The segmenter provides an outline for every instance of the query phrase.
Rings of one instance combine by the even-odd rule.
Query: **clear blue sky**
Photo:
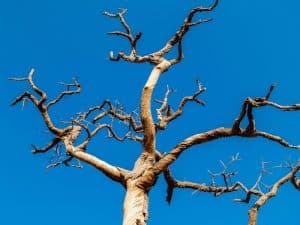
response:
[[[7,225],[29,224],[34,225],[67,224],[78,225],[121,224],[124,190],[87,165],[81,170],[62,167],[45,171],[49,156],[37,156],[30,153],[32,143],[42,147],[51,137],[46,131],[36,110],[29,104],[22,110],[21,105],[13,108],[8,106],[12,99],[26,89],[26,85],[6,80],[12,76],[26,76],[32,66],[36,69],[35,82],[53,97],[60,91],[57,82],[70,80],[75,75],[83,86],[82,94],[69,98],[50,113],[56,122],[69,120],[76,112],[84,110],[108,98],[122,102],[128,111],[136,109],[141,89],[151,69],[150,65],[138,65],[111,62],[107,59],[109,51],[128,50],[127,42],[116,37],[109,37],[105,33],[119,28],[118,22],[102,16],[102,10],[116,11],[118,7],[128,8],[127,19],[135,32],[142,31],[143,36],[138,46],[140,53],[149,53],[160,48],[179,26],[190,9],[202,3],[207,4],[209,0],[137,1],[122,0],[116,1],[14,0],[0,2],[0,73],[1,105],[0,224]],[[299,1],[295,0],[253,0],[221,1],[218,8],[207,16],[214,18],[213,22],[193,28],[183,43],[185,56],[183,62],[164,74],[155,93],[156,98],[163,96],[167,83],[178,91],[170,97],[175,104],[183,96],[193,93],[195,79],[200,79],[208,89],[201,97],[207,102],[207,107],[188,106],[183,118],[171,125],[165,133],[158,136],[158,148],[167,151],[179,141],[192,134],[221,126],[230,126],[238,113],[243,99],[248,96],[263,96],[271,83],[280,83],[272,95],[273,100],[283,104],[300,103],[299,83],[300,79],[300,28]],[[237,178],[249,185],[253,184],[260,170],[259,166],[262,159],[277,165],[289,157],[296,161],[300,154],[261,139],[248,139],[232,138],[192,148],[184,154],[172,168],[177,178],[209,183],[208,169],[215,171],[221,166],[217,163],[221,159],[225,161],[232,155],[239,152],[243,160],[234,165],[239,172]],[[162,224],[201,224],[206,225],[229,224],[237,225],[246,224],[248,205],[233,203],[231,199],[243,196],[237,193],[215,198],[211,194],[193,193],[188,190],[176,190],[171,207],[165,201],[165,184],[161,178],[150,194],[150,216],[149,225]],[[287,184],[280,192],[277,198],[272,200],[261,210],[259,224],[285,225],[299,225],[299,207],[300,195]],[[255,110],[258,128],[279,134],[296,144],[300,144],[300,113],[282,113],[269,108]],[[106,140],[103,133],[94,142],[90,151],[114,164],[130,168],[140,149],[139,144],[129,143],[122,144]],[[265,182],[270,183],[283,171],[275,170]]]

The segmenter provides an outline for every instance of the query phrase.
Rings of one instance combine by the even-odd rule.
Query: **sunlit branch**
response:
[[[196,145],[203,144],[207,142],[215,140],[226,137],[231,137],[236,136],[248,138],[261,137],[265,138],[265,139],[273,141],[285,147],[299,149],[300,146],[291,145],[285,140],[274,135],[259,131],[255,131],[249,132],[245,129],[241,129],[238,131],[232,128],[225,128],[221,127],[206,132],[194,135],[186,139],[177,145],[160,160],[156,164],[154,169],[155,173],[159,173],[163,171],[175,161],[177,160],[181,153],[187,149]]]
[[[114,61],[118,61],[122,59],[129,62],[138,63],[148,62],[152,64],[157,65],[161,63],[164,59],[166,54],[170,52],[173,47],[177,45],[178,56],[176,58],[169,60],[170,64],[173,65],[179,63],[183,58],[182,40],[191,27],[205,23],[210,21],[213,19],[202,19],[193,21],[194,17],[199,13],[212,11],[217,5],[219,1],[215,0],[210,6],[206,7],[197,7],[191,10],[181,26],[169,41],[159,50],[148,55],[142,56],[136,55],[136,42],[141,38],[142,33],[140,32],[133,36],[130,27],[124,18],[124,14],[126,13],[127,9],[120,9],[120,12],[115,14],[107,12],[104,12],[104,16],[105,15],[112,18],[118,18],[125,30],[125,32],[120,31],[116,31],[110,32],[107,34],[121,36],[129,40],[131,47],[131,52],[128,56],[123,52],[118,52],[117,56],[114,56],[114,52],[110,52],[110,59]]]
[[[106,124],[100,125],[92,131],[86,126],[79,121],[72,121],[72,125],[62,129],[56,128],[52,122],[48,112],[48,108],[54,105],[61,100],[67,95],[72,95],[80,92],[81,87],[77,80],[73,78],[73,83],[68,84],[66,83],[60,83],[67,88],[58,97],[51,101],[46,105],[47,96],[44,91],[37,87],[32,79],[34,71],[32,68],[27,78],[11,78],[11,80],[18,81],[28,81],[32,89],[39,97],[39,99],[29,92],[25,92],[14,100],[11,105],[15,105],[25,99],[30,100],[36,107],[40,113],[49,130],[55,137],[47,146],[41,149],[34,146],[33,153],[45,153],[54,148],[58,148],[57,147],[61,141],[64,145],[66,150],[66,158],[60,159],[61,156],[58,155],[58,161],[55,162],[48,165],[47,168],[52,168],[61,165],[76,167],[80,167],[80,164],[75,165],[71,164],[71,160],[74,158],[87,163],[97,168],[98,169],[110,178],[124,185],[125,185],[125,177],[128,172],[121,168],[113,166],[92,155],[82,151],[82,148],[78,148],[74,147],[74,142],[77,141],[82,129],[86,130],[88,138],[84,141],[82,145],[86,145],[93,136],[100,130],[104,128],[108,129],[111,136],[112,137],[119,140],[123,139],[117,135],[113,130],[110,125]],[[90,109],[84,116],[85,117],[94,110]],[[60,154],[56,149],[56,154]],[[71,89],[75,87],[75,91]]]
[[[70,154],[79,160],[87,163],[94,167],[113,180],[118,182],[124,185],[125,187],[126,183],[126,177],[128,177],[129,173],[129,171],[119,167],[113,166],[97,157],[94,156],[86,152],[80,151],[82,150],[76,150],[75,148],[75,151],[71,151]]]
[[[49,130],[56,136],[62,135],[65,131],[54,126],[48,113],[48,107],[44,104],[47,99],[47,97],[46,93],[36,86],[32,78],[34,73],[34,69],[31,69],[30,73],[29,73],[27,78],[11,78],[11,80],[20,81],[28,81],[33,91],[40,96],[40,99],[38,99],[29,92],[27,91],[25,92],[14,100],[11,104],[11,105],[15,105],[20,102],[26,99],[29,99],[36,107],[41,114],[46,125]]]

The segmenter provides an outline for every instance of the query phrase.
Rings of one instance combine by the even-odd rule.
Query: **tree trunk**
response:
[[[249,217],[248,224],[249,225],[256,225],[257,223],[257,217],[258,209],[256,207],[252,207],[254,208],[251,208],[248,212]]]
[[[137,182],[129,181],[127,184],[127,189],[123,207],[123,225],[146,225],[146,223],[148,219],[148,191],[145,190],[141,188],[136,185]]]

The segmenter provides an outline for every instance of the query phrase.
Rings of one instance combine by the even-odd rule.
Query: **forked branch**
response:
[[[163,56],[170,52],[171,49],[178,44],[178,57],[174,59],[170,60],[171,64],[173,65],[178,63],[182,60],[183,56],[183,53],[181,45],[182,45],[182,41],[184,37],[191,27],[204,23],[209,22],[213,19],[202,19],[195,21],[193,21],[194,17],[199,13],[212,11],[213,10],[217,7],[219,0],[214,0],[214,1],[210,6],[206,7],[197,7],[191,10],[190,12],[179,29],[171,39],[167,42],[163,48],[153,54],[155,55],[164,57]]]
[[[120,8],[120,12],[115,14],[104,11],[103,14],[109,17],[114,18],[118,18],[120,21],[122,25],[125,30],[125,32],[121,31],[115,31],[109,32],[106,34],[125,37],[129,42],[131,46],[131,51],[129,55],[127,55],[123,52],[119,52],[117,56],[115,57],[113,52],[111,50],[110,55],[110,60],[115,61],[119,61],[117,60],[123,59],[127,61],[136,62],[140,62],[144,61],[143,57],[137,56],[137,52],[136,47],[138,41],[141,37],[143,33],[139,32],[135,35],[133,35],[130,27],[126,21],[124,17],[124,16],[127,11],[127,9]]]
[[[235,120],[233,124],[232,128],[225,128],[221,127],[202,133],[194,135],[186,139],[173,148],[167,155],[157,162],[155,166],[155,173],[159,173],[163,171],[173,163],[180,155],[183,151],[193,146],[215,140],[220,138],[236,136],[252,138],[257,137],[261,137],[266,139],[277,143],[285,147],[296,149],[300,149],[300,145],[293,145],[288,142],[281,137],[267,132],[257,130],[255,126],[255,122],[253,112],[253,108],[261,107],[269,105],[270,106],[278,106],[274,108],[286,111],[294,111],[300,109],[300,104],[296,104],[288,106],[282,106],[276,103],[270,102],[269,99],[271,93],[274,89],[274,85],[272,85],[269,90],[266,96],[262,98],[248,98],[244,101],[240,115]],[[248,124],[246,129],[240,127],[240,123],[247,114]]]
[[[113,105],[109,100],[105,100],[102,104],[89,108],[86,112],[78,113],[76,118],[71,121],[66,128],[58,128],[53,124],[48,112],[49,108],[62,101],[65,97],[80,93],[81,87],[75,78],[72,83],[60,83],[66,88],[56,98],[48,102],[47,94],[33,83],[33,68],[26,78],[11,78],[16,81],[28,81],[32,91],[26,91],[13,101],[12,106],[29,99],[40,113],[48,129],[54,136],[51,142],[43,148],[33,147],[33,153],[46,153],[53,149],[59,158],[47,167],[51,168],[61,165],[81,167],[81,164],[71,164],[73,159],[85,162],[96,168],[111,179],[120,183],[125,187],[129,185],[134,185],[146,195],[155,183],[159,175],[163,173],[168,186],[167,191],[167,200],[170,204],[174,188],[188,188],[197,191],[214,193],[216,197],[224,193],[241,190],[245,192],[246,197],[237,201],[248,203],[253,195],[258,199],[249,211],[249,225],[255,225],[258,211],[269,199],[276,195],[279,188],[285,183],[290,181],[296,189],[300,189],[300,180],[296,175],[300,168],[300,162],[286,175],[277,181],[267,193],[263,193],[259,187],[263,173],[261,173],[253,187],[248,189],[242,182],[232,182],[232,178],[236,175],[236,171],[230,172],[228,167],[240,158],[237,154],[227,163],[220,161],[223,166],[222,172],[216,173],[210,172],[212,182],[209,184],[175,180],[169,168],[180,156],[186,150],[196,145],[202,144],[222,138],[234,136],[248,138],[260,137],[274,142],[288,148],[300,149],[300,145],[293,145],[281,137],[264,131],[257,130],[253,110],[259,107],[270,106],[283,111],[295,111],[300,109],[300,104],[288,105],[281,105],[269,100],[275,86],[271,86],[264,97],[253,98],[247,97],[242,105],[240,113],[233,123],[232,127],[221,127],[193,135],[180,142],[165,155],[161,155],[156,149],[156,137],[158,129],[164,130],[168,124],[183,114],[184,108],[189,101],[204,105],[203,101],[198,98],[206,89],[197,80],[197,90],[191,95],[183,98],[174,112],[168,101],[169,96],[173,91],[169,86],[163,100],[158,102],[162,105],[156,111],[159,123],[155,123],[152,114],[152,95],[161,75],[183,59],[183,40],[191,27],[211,21],[211,19],[195,19],[198,14],[214,10],[220,0],[215,0],[209,7],[196,7],[189,12],[183,23],[172,37],[156,52],[143,56],[137,55],[137,43],[142,35],[141,31],[134,35],[131,28],[125,19],[126,9],[122,9],[117,13],[103,12],[107,17],[119,19],[124,31],[115,30],[107,34],[122,37],[130,42],[130,53],[119,52],[116,57],[112,51],[109,59],[115,61],[123,60],[135,63],[150,63],[154,66],[142,90],[140,102],[140,112],[138,116],[133,113],[126,113],[121,105]],[[101,130],[106,130],[109,137],[119,141],[129,139],[142,142],[143,148],[141,154],[136,161],[133,170],[129,171],[112,165],[89,153],[86,148],[90,142]],[[113,125],[106,121],[107,116],[122,122],[128,128],[128,132],[123,136],[119,136],[114,129]],[[167,59],[167,55],[176,47],[177,54],[175,58]],[[241,122],[245,117],[248,123],[245,128],[241,127]],[[143,207],[143,217],[146,221],[147,207]],[[223,179],[221,186],[214,180],[218,177]],[[64,154],[60,155],[59,147],[64,144]],[[83,131],[87,132],[85,138],[79,138]],[[136,224],[144,224],[144,221],[137,219]]]
[[[32,94],[28,91],[25,92],[14,100],[11,104],[13,106],[20,102],[24,101],[27,99],[31,101],[36,107],[41,114],[44,121],[46,125],[50,132],[51,132],[56,136],[62,135],[65,131],[56,127],[55,126],[52,121],[49,115],[48,110],[48,106],[44,104],[47,100],[47,96],[46,93],[36,86],[32,78],[33,78],[34,73],[34,69],[31,69],[28,75],[28,77],[24,78],[10,78],[10,80],[21,81],[26,81],[30,84],[31,88],[39,97],[39,99]]]
[[[202,19],[194,21],[194,18],[198,13],[207,12],[214,10],[218,4],[219,0],[215,0],[210,6],[206,7],[197,7],[191,10],[181,26],[178,30],[168,42],[159,50],[150,54],[144,56],[140,56],[136,54],[136,43],[140,38],[142,34],[140,31],[134,37],[129,26],[124,18],[124,14],[126,13],[126,9],[120,9],[120,12],[115,14],[107,12],[104,12],[104,16],[105,15],[112,18],[118,18],[120,21],[126,32],[118,31],[109,32],[108,35],[116,35],[124,37],[130,41],[131,47],[131,52],[128,56],[123,52],[119,52],[117,56],[114,56],[113,52],[110,53],[110,60],[117,61],[121,59],[129,62],[138,63],[148,62],[152,64],[157,65],[165,59],[165,55],[170,52],[173,47],[177,45],[178,56],[175,58],[168,61],[173,65],[179,63],[183,59],[183,55],[182,42],[184,37],[191,27],[204,23],[211,21],[213,19]]]
[[[101,129],[106,128],[108,131],[108,137],[113,138],[119,141],[123,141],[127,139],[130,140],[142,142],[143,137],[137,135],[137,133],[142,133],[143,131],[140,121],[139,115],[134,110],[130,113],[126,113],[123,106],[117,102],[114,107],[110,100],[106,100],[99,105],[90,108],[85,112],[81,112],[77,114],[77,118],[72,121],[82,127],[87,133],[87,138],[85,142],[84,146],[89,142],[92,137],[98,133]],[[113,123],[115,119],[121,122],[128,129],[127,133],[123,136],[119,136],[113,128]],[[111,124],[104,123],[100,123],[101,119],[107,118],[107,116],[111,117]],[[95,127],[92,129],[90,129],[89,126]],[[89,119],[90,116],[93,119]],[[92,117],[93,114],[97,114],[95,115]]]
[[[186,103],[190,102],[194,102],[197,104],[204,106],[206,104],[205,103],[197,97],[206,90],[204,86],[203,87],[199,80],[196,80],[197,88],[197,90],[193,95],[189,96],[185,96],[180,102],[178,107],[176,111],[173,111],[171,106],[168,103],[168,99],[169,95],[174,91],[168,87],[168,88],[163,101],[157,101],[161,104],[160,108],[156,110],[158,116],[158,121],[157,128],[160,129],[165,129],[168,124],[172,121],[179,117],[183,112],[184,106],[185,108]]]
[[[72,125],[62,128],[58,128],[53,124],[48,111],[49,107],[53,106],[64,98],[64,96],[80,93],[81,87],[75,78],[72,83],[60,83],[67,89],[61,93],[53,100],[47,104],[47,95],[43,90],[37,87],[33,80],[34,69],[32,69],[28,75],[28,77],[22,78],[11,78],[11,80],[18,81],[28,81],[34,94],[27,91],[25,92],[14,100],[11,105],[14,105],[27,99],[32,102],[40,113],[47,127],[54,137],[50,143],[44,148],[33,147],[32,153],[46,153],[53,149],[58,157],[56,161],[49,164],[46,168],[52,168],[61,165],[76,167],[81,167],[81,164],[72,164],[71,162],[73,158],[83,161],[93,166],[102,172],[111,179],[125,185],[125,178],[129,172],[121,168],[113,166],[86,152],[86,146],[93,136],[100,130],[106,128],[111,136],[119,140],[123,139],[116,134],[110,125],[106,124],[98,125],[92,132],[80,121],[73,121]],[[88,136],[82,143],[75,146],[75,142],[77,141],[82,129],[86,129]],[[65,148],[65,155],[61,155],[59,151],[61,144],[63,144]],[[89,110],[83,117],[87,116],[92,110]]]
[[[262,181],[263,175],[270,173],[268,169],[264,166],[268,163],[266,162],[262,162],[262,167],[261,172],[258,177],[255,183],[252,188],[247,188],[243,183],[239,181],[229,186],[227,179],[231,179],[232,172],[227,172],[230,165],[240,159],[238,155],[232,157],[228,163],[223,163],[221,160],[224,169],[219,173],[213,173],[209,172],[212,176],[212,185],[207,185],[204,183],[198,183],[183,181],[179,181],[174,178],[173,177],[169,169],[164,171],[164,176],[166,181],[168,185],[167,192],[167,202],[170,203],[172,199],[173,194],[173,190],[176,188],[192,189],[198,192],[207,192],[214,193],[215,197],[225,193],[234,192],[241,190],[247,195],[244,199],[234,199],[235,202],[249,203],[252,196],[258,198],[248,212],[249,216],[248,225],[256,225],[258,213],[260,208],[272,198],[276,195],[278,191],[281,186],[289,181],[292,183],[297,190],[300,190],[300,184],[299,180],[296,176],[300,169],[300,160],[296,166],[292,166],[290,172],[289,172],[278,180],[271,186],[267,187],[268,191],[264,192],[261,190],[260,185],[266,186]],[[225,186],[220,186],[216,184],[214,179],[216,175],[224,178]]]
[[[300,160],[297,165],[288,173],[277,181],[267,193],[261,195],[248,212],[249,217],[248,224],[249,225],[256,225],[257,223],[257,219],[258,213],[260,208],[272,198],[276,196],[280,187],[284,184],[291,180],[292,184],[296,178],[297,179],[295,176],[298,171],[299,171],[300,167]],[[298,190],[299,188],[299,184],[295,186]]]
[[[192,189],[198,192],[205,192],[212,193],[216,196],[220,196],[221,194],[226,193],[237,191],[239,190],[239,185],[238,183],[230,186],[226,180],[226,186],[218,185],[214,182],[213,181],[211,185],[207,185],[204,183],[198,183],[186,181],[180,181],[174,178],[169,168],[165,169],[163,173],[165,180],[167,184],[167,192],[166,201],[170,204],[173,196],[173,192],[175,188],[186,189]],[[233,172],[226,173],[230,165],[235,162],[239,160],[239,154],[235,155],[231,159],[226,165],[224,163],[224,170],[219,174],[226,174],[225,179],[230,179],[234,176]],[[156,151],[156,161],[158,161],[164,157],[165,156],[158,151]],[[219,175],[214,175],[217,176]]]

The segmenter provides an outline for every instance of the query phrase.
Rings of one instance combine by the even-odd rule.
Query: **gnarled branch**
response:
[[[64,145],[66,150],[66,157],[62,159],[59,158],[56,162],[50,163],[46,168],[52,168],[61,165],[80,167],[78,165],[74,165],[70,163],[73,158],[83,161],[95,167],[110,178],[121,183],[121,184],[125,185],[125,178],[129,172],[123,169],[111,165],[94,156],[82,151],[83,147],[85,147],[92,137],[100,130],[104,128],[108,129],[112,137],[121,140],[121,139],[113,130],[109,124],[98,125],[91,133],[88,128],[79,122],[66,127],[63,129],[55,127],[48,112],[48,108],[54,105],[61,100],[67,95],[72,95],[80,92],[81,88],[80,84],[74,79],[72,84],[61,83],[67,88],[58,97],[51,101],[46,106],[47,96],[45,92],[36,86],[32,78],[34,73],[34,69],[32,69],[27,78],[11,78],[11,80],[20,81],[28,81],[32,89],[39,97],[39,99],[29,92],[25,92],[14,100],[11,105],[15,105],[25,99],[30,100],[36,107],[40,113],[50,132],[55,136],[51,142],[45,147],[41,149],[34,146],[33,153],[45,153],[57,146],[58,146],[61,141]],[[75,148],[74,143],[78,138],[83,128],[88,132],[88,138],[76,147]],[[92,109],[82,116],[85,117],[94,110]],[[71,90],[74,86],[76,90]]]
[[[184,150],[193,146],[224,137],[229,137],[236,136],[252,138],[257,137],[262,137],[269,140],[276,142],[281,145],[289,148],[300,149],[300,145],[293,145],[288,142],[281,137],[270,133],[257,130],[255,126],[255,122],[253,114],[253,108],[262,107],[268,105],[273,106],[276,108],[286,111],[300,110],[300,104],[296,104],[289,106],[282,106],[276,103],[270,102],[269,99],[271,94],[274,89],[275,85],[271,85],[271,86],[265,97],[259,98],[251,98],[249,97],[244,101],[240,115],[236,118],[233,124],[232,128],[219,128],[202,133],[194,135],[186,139],[173,148],[166,156],[159,160],[154,169],[156,173],[160,173],[173,163],[180,155]],[[241,128],[240,124],[246,115],[248,119],[248,124],[246,129]]]
[[[130,43],[131,47],[131,51],[129,55],[124,54],[126,53],[120,52],[118,54],[116,58],[113,53],[114,52],[110,52],[110,60],[115,61],[122,59],[126,61],[135,62],[142,62],[147,60],[140,56],[137,56],[136,47],[138,40],[141,38],[142,34],[141,32],[138,32],[135,36],[133,35],[130,27],[126,21],[124,17],[125,13],[126,13],[127,9],[120,8],[120,12],[115,14],[104,11],[103,14],[109,17],[114,18],[118,18],[120,21],[126,32],[118,31],[114,31],[106,33],[110,35],[115,35],[125,37]]]
[[[164,46],[159,50],[148,55],[140,56],[136,54],[136,43],[140,38],[142,33],[140,32],[133,36],[130,27],[127,23],[124,18],[124,14],[126,13],[126,9],[120,9],[120,12],[115,14],[106,12],[103,12],[106,16],[119,19],[126,32],[118,31],[109,32],[108,35],[116,35],[124,37],[130,41],[131,47],[131,51],[130,55],[127,55],[123,52],[119,52],[117,56],[114,56],[113,52],[110,52],[110,59],[114,61],[118,61],[122,59],[129,62],[138,63],[148,62],[152,64],[157,65],[161,63],[164,59],[166,54],[170,52],[173,47],[177,45],[178,55],[176,58],[169,60],[170,64],[173,65],[179,63],[183,59],[183,55],[182,42],[185,35],[191,27],[207,22],[211,21],[213,19],[202,19],[195,21],[193,21],[194,18],[198,13],[207,12],[214,10],[218,4],[219,0],[215,0],[210,6],[206,7],[197,7],[191,10],[181,26],[178,30]]]
[[[39,95],[40,99],[37,99],[34,95],[27,91],[25,92],[14,100],[11,104],[13,106],[22,101],[26,99],[30,100],[36,107],[41,114],[46,125],[50,132],[51,132],[56,136],[62,135],[65,131],[56,127],[55,126],[52,121],[50,117],[48,112],[48,108],[44,103],[46,102],[47,98],[47,97],[46,93],[36,86],[32,78],[34,73],[34,69],[32,69],[29,73],[27,78],[10,78],[10,80],[21,81],[28,81],[32,89],[35,93]]]

